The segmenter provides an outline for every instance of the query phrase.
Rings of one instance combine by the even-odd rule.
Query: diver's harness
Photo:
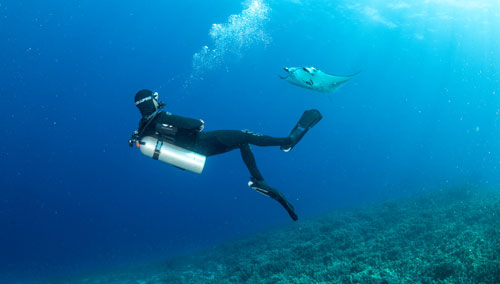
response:
[[[146,117],[146,122],[138,129],[140,130],[135,130],[128,142],[129,143],[129,147],[133,147],[134,144],[136,144],[138,148],[140,146],[135,143],[140,143],[139,141],[142,134],[161,111],[165,105],[165,103],[161,102],[160,102],[158,107],[156,111]]]
[[[143,133],[159,113],[165,104],[161,103],[156,111],[145,119],[148,119],[146,121],[139,130],[135,130],[128,142],[131,148],[135,144],[143,154],[157,160],[165,162],[183,170],[188,170],[200,174],[203,170],[206,158],[204,155],[199,154],[178,146],[174,144],[177,127],[165,124],[159,124],[154,127],[158,135],[141,137]]]

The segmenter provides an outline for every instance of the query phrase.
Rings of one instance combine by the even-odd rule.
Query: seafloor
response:
[[[265,232],[193,255],[170,260],[160,265],[106,272],[49,282],[74,284],[91,283],[143,283],[230,284],[239,283],[271,284],[280,283],[428,283],[500,283],[500,190],[480,190],[476,188],[463,188],[426,193],[417,197],[334,213],[314,219],[302,221],[287,227]]]

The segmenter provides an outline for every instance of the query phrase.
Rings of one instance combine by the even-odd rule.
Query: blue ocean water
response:
[[[325,118],[288,154],[273,148],[253,148],[259,167],[268,183],[283,192],[293,204],[301,220],[340,208],[395,198],[425,190],[465,184],[499,186],[500,140],[498,120],[500,116],[500,31],[500,5],[495,1],[443,0],[413,1],[356,1],[270,0],[205,2],[201,1],[60,1],[46,2],[0,0],[0,131],[5,140],[0,145],[0,283],[30,283],[54,277],[122,265],[153,261],[219,244],[267,228],[293,223],[279,204],[246,187],[249,176],[238,151],[209,158],[201,176],[149,159],[126,144],[140,117],[133,101],[134,93],[143,88],[158,91],[169,112],[205,120],[206,130],[245,129],[276,136],[287,135],[305,109],[318,108]],[[286,83],[278,78],[284,66],[313,66],[326,72],[344,75],[362,72],[333,95],[318,94]]]

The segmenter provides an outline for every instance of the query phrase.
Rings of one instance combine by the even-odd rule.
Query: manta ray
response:
[[[279,77],[294,85],[308,89],[320,92],[327,93],[332,93],[336,91],[339,87],[357,75],[357,73],[353,75],[347,76],[342,76],[332,75],[324,72],[313,67],[285,67],[284,70],[288,73],[287,76],[283,76],[279,75]]]

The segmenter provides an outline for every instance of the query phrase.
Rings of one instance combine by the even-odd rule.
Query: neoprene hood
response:
[[[150,90],[143,89],[136,93],[134,101],[142,116],[145,117],[150,115],[156,111],[156,107],[153,101],[154,95],[154,93]]]

